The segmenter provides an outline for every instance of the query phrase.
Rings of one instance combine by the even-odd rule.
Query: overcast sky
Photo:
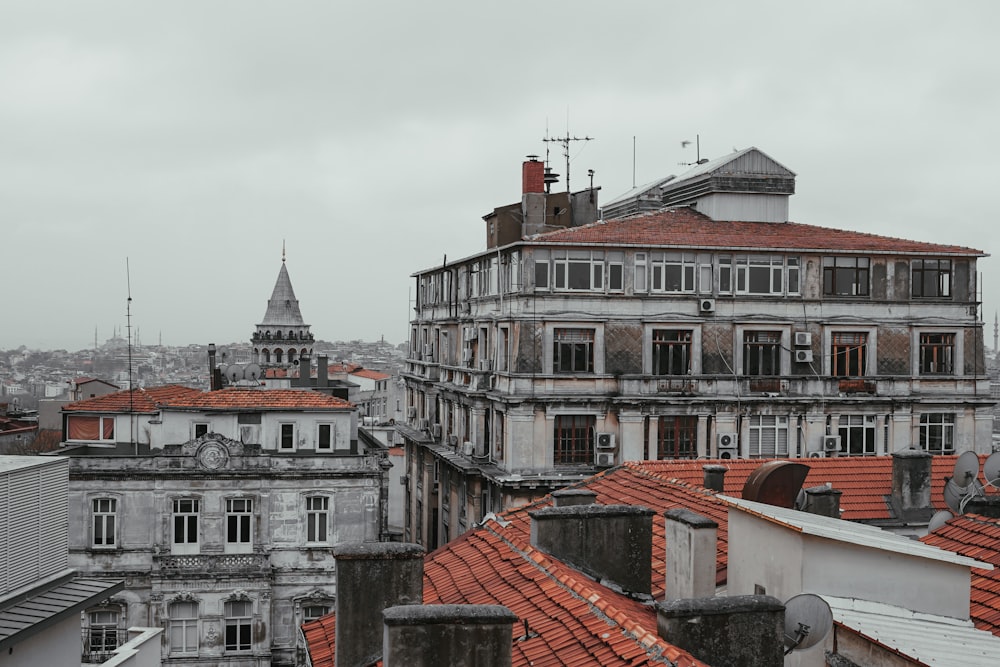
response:
[[[520,165],[527,154],[546,154],[545,134],[594,137],[571,147],[572,189],[582,189],[592,168],[604,202],[639,184],[679,172],[697,156],[680,142],[700,135],[703,158],[755,145],[798,175],[789,215],[796,222],[974,247],[995,256],[980,261],[988,344],[992,341],[1000,247],[996,221],[1000,147],[1000,2],[584,2],[258,2],[60,2],[0,0],[0,261],[5,306],[0,311],[0,348],[83,349],[124,330],[130,265],[133,327],[143,345],[246,341],[264,314],[286,241],[287,265],[305,320],[320,340],[406,340],[413,272],[485,248],[484,213],[520,199]],[[554,171],[566,172],[560,147],[551,147]]]

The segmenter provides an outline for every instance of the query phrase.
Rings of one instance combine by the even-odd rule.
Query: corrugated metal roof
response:
[[[992,565],[885,531],[879,528],[799,511],[725,496],[719,496],[729,505],[801,533],[829,539],[897,553],[989,570],[993,569]]]
[[[822,596],[830,606],[836,622],[869,639],[927,665],[949,667],[960,665],[964,667],[991,666],[1000,664],[1000,638],[974,627],[971,622],[940,616],[918,613],[902,608],[861,600]]]
[[[0,473],[16,471],[53,463],[51,459],[40,458],[37,456],[4,455],[0,457]]]

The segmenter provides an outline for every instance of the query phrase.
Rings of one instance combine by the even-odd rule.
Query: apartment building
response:
[[[992,405],[985,362],[976,268],[983,251],[941,243],[891,238],[788,221],[788,200],[794,192],[795,174],[755,147],[696,165],[690,172],[631,191],[605,207],[605,218],[597,220],[597,189],[555,194],[546,192],[544,164],[531,158],[523,164],[522,200],[485,216],[485,251],[415,273],[416,300],[405,373],[407,417],[397,428],[407,449],[407,540],[434,547],[461,533],[488,514],[530,500],[622,461],[680,458],[741,458],[875,456],[914,446],[934,454],[991,451]]]

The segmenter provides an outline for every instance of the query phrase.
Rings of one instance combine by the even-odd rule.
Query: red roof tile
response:
[[[309,390],[230,388],[209,392],[176,385],[117,392],[65,405],[63,411],[114,413],[154,413],[166,408],[209,410],[258,409],[263,410],[337,410],[352,409],[354,405],[345,400]]]
[[[361,368],[348,373],[351,375],[373,380],[381,380],[390,379],[390,375],[373,370]]]
[[[848,252],[883,253],[922,253],[985,256],[982,251],[959,246],[919,242],[852,231],[788,222],[783,223],[728,221],[715,221],[689,208],[678,208],[554,231],[527,238],[529,242],[661,246],[733,250],[739,249],[774,251],[834,250]]]
[[[971,569],[970,606],[970,617],[976,627],[1000,637],[1000,520],[977,515],[962,515],[949,520],[945,525],[920,540],[925,543],[992,564],[996,569],[990,571]]]

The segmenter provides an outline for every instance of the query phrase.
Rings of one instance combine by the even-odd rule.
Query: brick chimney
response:
[[[726,666],[783,667],[784,663],[784,606],[772,596],[741,596],[701,598],[665,601],[657,604],[658,632],[661,638],[689,652],[702,661],[711,665]]]
[[[221,369],[217,368],[216,353],[216,347],[214,343],[210,343],[208,346],[208,359],[210,375],[210,391],[215,391],[221,389],[222,384],[221,379]]]
[[[665,591],[667,600],[714,597],[716,588],[717,539],[718,525],[715,521],[684,508],[674,508],[665,513],[666,568]]]
[[[382,614],[386,608],[401,605],[418,605],[423,603],[423,548],[414,544],[398,543],[367,542],[342,544],[335,547],[337,593],[335,608],[336,612],[335,663],[338,667],[367,667],[382,655],[383,641]]]
[[[537,193],[545,193],[544,174],[544,163],[538,160],[536,156],[528,156],[527,160],[522,163],[522,194]]]
[[[512,663],[512,625],[518,618],[507,607],[491,605],[405,605],[387,608],[383,614],[384,626],[382,655],[384,667],[436,667],[445,666],[510,667]]]
[[[652,521],[653,511],[648,508],[628,505],[576,505],[561,507],[551,507],[528,512],[531,519],[531,544],[593,577],[616,586],[626,593],[638,596],[649,596],[651,591]]]
[[[931,502],[931,483],[932,455],[922,450],[910,448],[892,453],[892,492],[890,500],[897,517],[905,521],[927,521],[933,513]]]

